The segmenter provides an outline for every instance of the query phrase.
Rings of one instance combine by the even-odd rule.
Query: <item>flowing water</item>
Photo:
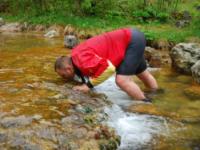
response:
[[[6,140],[3,133],[10,133],[7,135],[10,139],[17,136],[20,141],[14,142],[11,140],[6,145],[24,144],[26,140],[18,136],[19,130],[26,138],[30,136],[33,142],[30,148],[40,149],[40,147],[34,147],[35,142],[43,148],[50,149],[59,143],[62,147],[65,142],[62,142],[65,137],[69,139],[68,135],[69,129],[69,122],[66,128],[61,128],[59,121],[70,114],[71,112],[71,106],[68,102],[69,96],[61,99],[67,103],[60,103],[60,101],[55,101],[51,100],[59,96],[58,90],[54,90],[56,85],[62,86],[65,83],[58,77],[54,71],[54,60],[59,56],[69,54],[63,47],[63,38],[51,39],[45,39],[39,34],[32,33],[28,34],[12,34],[0,33],[0,118],[4,118],[0,122],[0,149],[3,147],[1,143]],[[97,92],[105,93],[113,104],[112,107],[106,107],[105,112],[108,116],[107,124],[115,129],[117,134],[121,135],[121,143],[119,150],[149,149],[171,149],[196,150],[200,149],[200,87],[194,84],[191,77],[182,75],[175,73],[170,69],[164,69],[153,72],[160,86],[164,89],[164,93],[160,93],[152,95],[153,99],[153,104],[145,104],[136,102],[132,100],[114,84],[114,76],[107,81],[100,85],[96,88]],[[139,80],[134,79],[144,90],[146,90]],[[13,117],[17,117],[18,122],[12,123]],[[33,131],[40,130],[40,134],[35,135]],[[39,86],[47,87],[45,88],[34,88]],[[23,123],[23,127],[20,126],[21,120]],[[27,120],[26,116],[31,116]],[[38,140],[38,136],[43,138]],[[62,134],[67,131],[66,135]],[[85,129],[81,129],[82,133]],[[47,142],[49,140],[52,142]]]

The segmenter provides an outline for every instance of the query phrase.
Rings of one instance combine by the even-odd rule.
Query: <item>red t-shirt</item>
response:
[[[113,31],[102,34],[103,35],[96,36],[82,43],[75,47],[72,51],[72,55],[71,55],[73,63],[79,68],[83,75],[93,77],[97,77],[108,67],[108,63],[107,60],[108,60],[116,67],[121,63],[124,57],[126,49],[130,41],[131,37],[131,30],[129,29],[119,29],[114,31]]]

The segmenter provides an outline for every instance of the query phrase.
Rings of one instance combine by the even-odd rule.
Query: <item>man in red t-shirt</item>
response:
[[[135,29],[120,29],[105,33],[87,40],[72,49],[71,57],[65,56],[59,57],[56,61],[55,66],[55,70],[58,74],[64,78],[69,79],[81,79],[82,85],[73,87],[76,90],[87,91],[95,85],[95,80],[98,80],[102,75],[106,76],[114,66],[116,69],[116,84],[124,91],[133,98],[137,100],[142,100],[148,103],[150,100],[146,98],[144,94],[136,83],[132,79],[132,75],[136,75],[146,86],[152,90],[156,90],[158,87],[157,83],[154,77],[146,70],[147,68],[146,62],[144,58],[144,51],[146,43],[145,38],[143,33]]]

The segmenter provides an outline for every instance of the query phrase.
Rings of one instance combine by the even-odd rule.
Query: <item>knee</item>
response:
[[[121,76],[117,75],[115,81],[118,86],[121,86],[125,84],[127,80],[126,78]]]

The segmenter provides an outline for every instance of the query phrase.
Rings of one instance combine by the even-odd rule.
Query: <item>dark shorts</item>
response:
[[[133,29],[131,30],[132,34],[131,40],[126,50],[125,56],[123,60],[119,66],[118,66],[116,70],[117,74],[126,75],[136,75],[141,73],[146,70],[147,66],[144,56],[144,49],[145,51],[146,42],[144,34],[136,29]]]

